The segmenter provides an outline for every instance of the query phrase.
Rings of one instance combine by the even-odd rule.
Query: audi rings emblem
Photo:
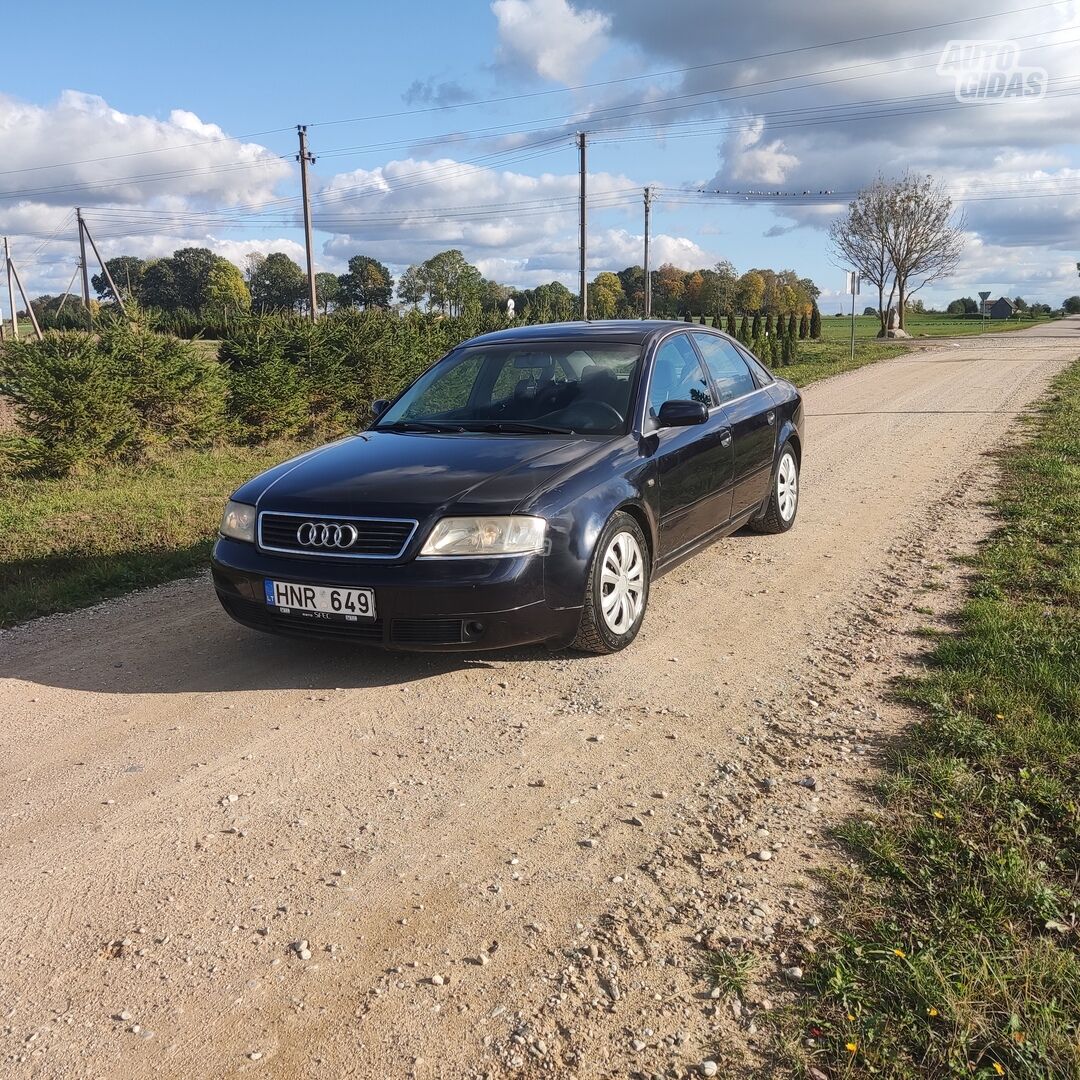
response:
[[[300,525],[296,534],[297,542],[304,547],[331,549],[348,549],[354,545],[360,535],[354,525],[308,521]]]

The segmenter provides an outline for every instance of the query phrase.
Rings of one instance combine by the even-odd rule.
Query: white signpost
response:
[[[850,271],[846,273],[846,292],[850,294],[852,298],[851,317],[851,359],[854,360],[855,337],[855,326],[856,298],[859,294],[860,290],[860,276],[858,271]]]

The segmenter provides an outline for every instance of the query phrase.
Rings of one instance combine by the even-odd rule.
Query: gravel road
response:
[[[611,963],[575,1005],[566,967],[594,936],[626,904],[665,904],[662,872],[642,873],[663,849],[669,867],[688,861],[698,799],[708,798],[716,771],[746,758],[751,733],[782,777],[804,762],[768,749],[771,703],[792,699],[820,673],[816,658],[831,650],[856,669],[855,645],[840,629],[887,572],[898,576],[897,546],[948,549],[978,516],[993,451],[1017,416],[1080,349],[1080,318],[917,352],[810,387],[800,521],[787,536],[735,535],[701,554],[657,585],[641,636],[631,650],[609,658],[553,656],[538,650],[460,658],[397,655],[267,638],[238,628],[221,613],[206,577],[161,587],[75,615],[46,618],[0,636],[0,793],[9,810],[0,839],[0,1049],[3,1075],[57,1077],[389,1076],[628,1075],[618,1054],[700,1057],[688,1036],[643,1027],[637,1015],[666,983],[625,980]],[[719,851],[764,864],[781,876],[784,848],[750,836],[746,852],[717,841]],[[565,1000],[576,1020],[549,1024],[550,1042],[522,1028]],[[660,1001],[657,1015],[697,1030],[689,994],[677,1010]],[[712,901],[703,887],[694,902],[703,911]],[[722,893],[726,871],[709,879]]]

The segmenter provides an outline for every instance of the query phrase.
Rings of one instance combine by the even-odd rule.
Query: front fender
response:
[[[638,520],[654,552],[658,533],[658,506],[655,494],[655,465],[648,459],[641,459],[635,466],[585,490],[573,493],[569,499],[559,498],[572,493],[556,489],[535,502],[529,511],[547,518],[549,546],[544,570],[545,594],[548,604],[554,608],[580,607],[583,601],[589,565],[598,538],[606,523],[617,510],[624,509]]]

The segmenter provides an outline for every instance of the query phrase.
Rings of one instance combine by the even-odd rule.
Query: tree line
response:
[[[305,313],[310,302],[305,272],[287,253],[250,254],[242,271],[231,262],[205,248],[180,248],[168,257],[151,260],[124,254],[107,260],[108,276],[101,272],[90,279],[100,305],[116,302],[109,275],[122,301],[165,316],[160,325],[184,336],[207,331],[218,337],[230,318],[242,314]],[[387,265],[366,254],[351,257],[343,274],[320,272],[315,275],[316,302],[323,315],[336,310],[388,308],[395,304],[456,318],[470,308],[483,312],[505,311],[511,299],[517,313],[554,321],[580,318],[579,297],[558,281],[523,289],[488,279],[457,250],[449,249],[408,267],[396,281]],[[652,312],[657,317],[678,318],[690,313],[709,315],[714,321],[734,315],[809,318],[821,293],[813,281],[789,269],[752,268],[740,275],[726,259],[710,267],[686,270],[667,263],[652,272]],[[637,264],[618,271],[602,271],[593,278],[589,291],[589,315],[593,318],[634,318],[642,316],[645,302],[645,273]],[[77,298],[45,295],[34,301],[36,313],[46,326],[76,326],[86,321]]]

